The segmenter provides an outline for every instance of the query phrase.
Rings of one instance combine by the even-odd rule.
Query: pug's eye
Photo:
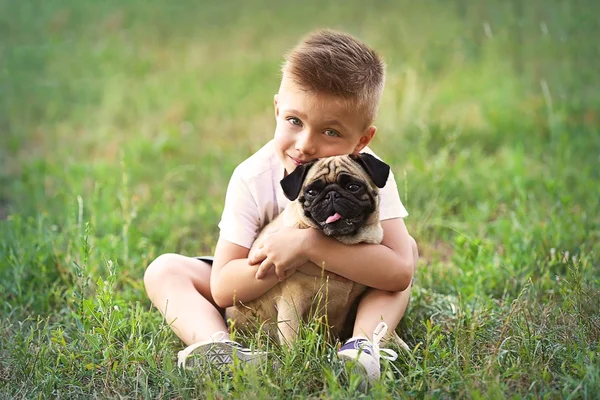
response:
[[[347,189],[350,191],[355,192],[359,190],[360,190],[360,186],[356,184],[351,184],[349,185],[348,185]]]
[[[307,195],[315,197],[318,193],[318,191],[314,189],[310,189],[307,191]]]

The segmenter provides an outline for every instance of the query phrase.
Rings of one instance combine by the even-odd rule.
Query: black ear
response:
[[[383,188],[387,181],[390,172],[390,168],[387,164],[370,154],[366,153],[361,153],[357,154],[351,154],[350,157],[363,167],[378,188]]]
[[[311,162],[303,164],[297,166],[292,173],[284,177],[280,182],[282,188],[285,195],[289,200],[294,201],[298,196],[305,178],[309,169],[317,160]]]

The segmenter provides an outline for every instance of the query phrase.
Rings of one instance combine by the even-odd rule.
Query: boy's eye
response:
[[[338,132],[334,130],[329,129],[325,131],[324,130],[325,135],[329,136],[330,137],[338,137],[340,136]]]
[[[298,118],[294,117],[291,117],[286,119],[293,125],[296,126],[300,126],[302,123]]]

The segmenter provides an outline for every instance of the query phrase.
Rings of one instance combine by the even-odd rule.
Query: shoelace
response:
[[[388,331],[388,327],[386,323],[382,321],[377,326],[374,331],[372,345],[374,354],[377,359],[381,358],[393,361],[397,359],[398,355],[395,351],[387,348],[380,348],[379,344],[387,332]]]

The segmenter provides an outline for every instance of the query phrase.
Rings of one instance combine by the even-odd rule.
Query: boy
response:
[[[370,287],[359,303],[352,336],[337,354],[344,360],[356,359],[364,368],[370,381],[380,377],[380,356],[378,343],[388,326],[394,330],[403,315],[410,297],[410,286],[418,256],[416,243],[407,231],[403,218],[408,215],[399,198],[398,191],[392,173],[381,193],[380,217],[385,236],[381,244],[345,245],[315,229],[282,228],[267,238],[263,247],[249,255],[249,250],[260,229],[282,211],[288,202],[278,182],[299,165],[321,157],[371,151],[366,148],[376,133],[374,121],[384,85],[385,65],[375,52],[351,36],[323,29],[309,36],[287,55],[278,92],[274,97],[276,128],[273,140],[236,168],[229,183],[214,258],[191,258],[174,254],[161,255],[149,265],[143,280],[152,303],[161,311],[176,334],[188,347],[178,355],[181,365],[190,353],[203,353],[212,361],[228,363],[234,350],[241,361],[254,362],[264,359],[264,353],[247,349],[229,339],[222,311],[233,303],[233,297],[243,303],[256,298],[296,271],[319,276],[321,264],[330,272]]]

